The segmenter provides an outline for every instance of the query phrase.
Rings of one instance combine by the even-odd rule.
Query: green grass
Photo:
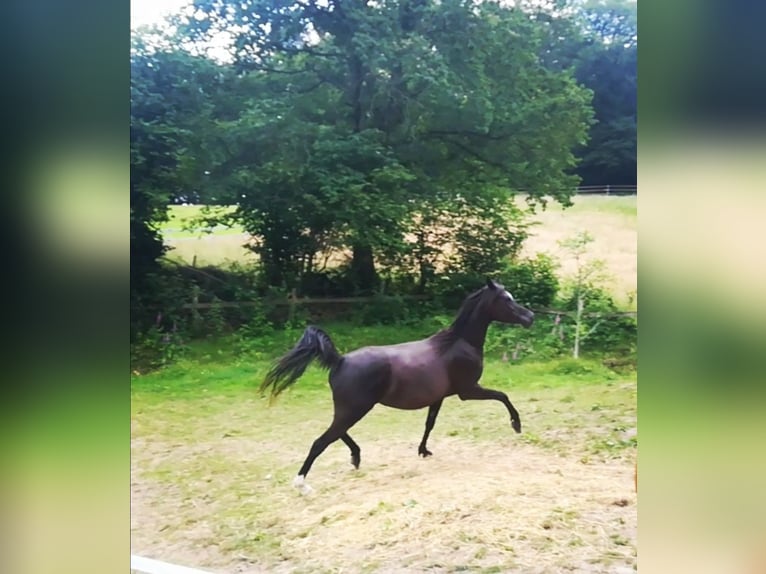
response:
[[[573,206],[566,208],[562,207],[557,203],[549,204],[547,209],[553,212],[561,212],[571,214],[581,214],[586,215],[590,213],[599,213],[609,215],[619,215],[624,216],[629,219],[635,219],[637,216],[637,195],[617,196],[595,195],[578,195],[573,200]]]
[[[553,448],[566,448],[569,439],[554,431],[580,425],[583,421],[571,416],[571,412],[583,412],[601,427],[600,432],[584,437],[583,455],[619,455],[622,450],[635,447],[635,441],[621,439],[635,413],[635,373],[619,374],[606,367],[598,360],[565,358],[544,362],[525,361],[515,364],[486,356],[481,385],[504,391],[528,403],[527,416],[533,420],[545,411],[545,421],[535,425],[521,440]],[[226,406],[231,400],[244,399],[266,404],[256,391],[273,360],[291,348],[302,335],[300,329],[275,331],[272,336],[246,341],[236,336],[192,342],[179,360],[164,368],[144,374],[134,374],[132,378],[132,395],[135,405],[165,407],[169,401],[177,403],[200,403],[198,408],[207,413]],[[339,323],[325,326],[341,353],[368,345],[385,345],[426,337],[438,329],[436,322],[425,321],[411,326],[380,326],[362,327]],[[326,372],[312,365],[297,383],[278,399],[300,418],[307,415],[302,409],[314,409],[319,404],[329,418],[332,409]],[[495,431],[491,425],[471,425],[453,429],[451,435],[474,440],[488,439]],[[499,420],[507,417],[503,409],[499,408],[491,415]]]

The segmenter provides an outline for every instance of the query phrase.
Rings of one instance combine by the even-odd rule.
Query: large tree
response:
[[[348,248],[351,256],[350,272],[361,291],[372,289],[377,278],[375,261],[412,252],[408,232],[418,232],[433,213],[470,218],[447,239],[460,248],[468,238],[476,245],[491,226],[497,236],[507,235],[505,254],[517,246],[514,211],[507,208],[511,192],[524,189],[532,204],[552,197],[566,204],[579,179],[571,174],[576,162],[572,150],[586,140],[591,93],[577,84],[570,70],[551,69],[540,57],[548,32],[528,11],[467,0],[384,0],[377,2],[338,0],[196,0],[184,29],[199,50],[226,35],[232,39],[230,56],[250,94],[221,137],[227,158],[212,169],[215,176],[226,179],[238,205],[237,217],[262,242],[257,246],[271,282],[288,284],[313,265],[315,255],[324,247]],[[419,257],[430,256],[435,249],[419,249]]]

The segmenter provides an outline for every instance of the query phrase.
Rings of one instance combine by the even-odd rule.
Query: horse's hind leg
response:
[[[301,488],[304,493],[308,492],[312,489],[305,484],[305,478],[314,462],[317,457],[331,444],[337,440],[346,433],[348,426],[341,423],[336,419],[327,430],[314,441],[311,447],[307,457],[299,471],[293,483],[294,486]]]
[[[440,400],[430,405],[425,425],[425,431],[421,442],[418,449],[419,456],[427,457],[433,454],[427,449],[426,444],[431,431],[433,428],[439,411],[442,404],[442,400]]]
[[[354,448],[346,441],[346,437],[356,447],[358,456],[359,452],[359,446],[348,436],[347,431],[367,413],[375,405],[373,404],[368,406],[350,409],[349,408],[341,409],[336,408],[335,416],[333,422],[327,430],[314,441],[307,457],[293,483],[294,486],[301,488],[304,493],[312,490],[305,483],[305,478],[314,462],[317,457],[331,444],[339,439],[343,439],[352,451],[352,461],[353,463]]]
[[[346,433],[341,436],[341,440],[348,446],[351,452],[351,462],[354,467],[358,470],[360,463],[360,448],[356,442]]]

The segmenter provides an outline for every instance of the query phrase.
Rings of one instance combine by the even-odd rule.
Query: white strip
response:
[[[132,555],[131,556],[131,570],[135,570],[143,573],[152,574],[210,574],[210,572],[188,567],[176,565],[158,560]]]

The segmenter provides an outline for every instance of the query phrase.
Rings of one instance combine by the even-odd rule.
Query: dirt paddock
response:
[[[362,448],[362,467],[357,471],[349,465],[347,448],[335,443],[318,459],[307,480],[315,492],[304,496],[289,485],[308,445],[299,424],[287,444],[225,433],[188,443],[144,438],[133,438],[132,503],[132,553],[216,572],[525,572],[630,572],[635,568],[637,515],[632,459],[592,462],[520,442],[510,433],[490,442],[443,435],[430,443],[433,456],[423,460],[416,455],[417,433],[411,440],[355,435]]]

